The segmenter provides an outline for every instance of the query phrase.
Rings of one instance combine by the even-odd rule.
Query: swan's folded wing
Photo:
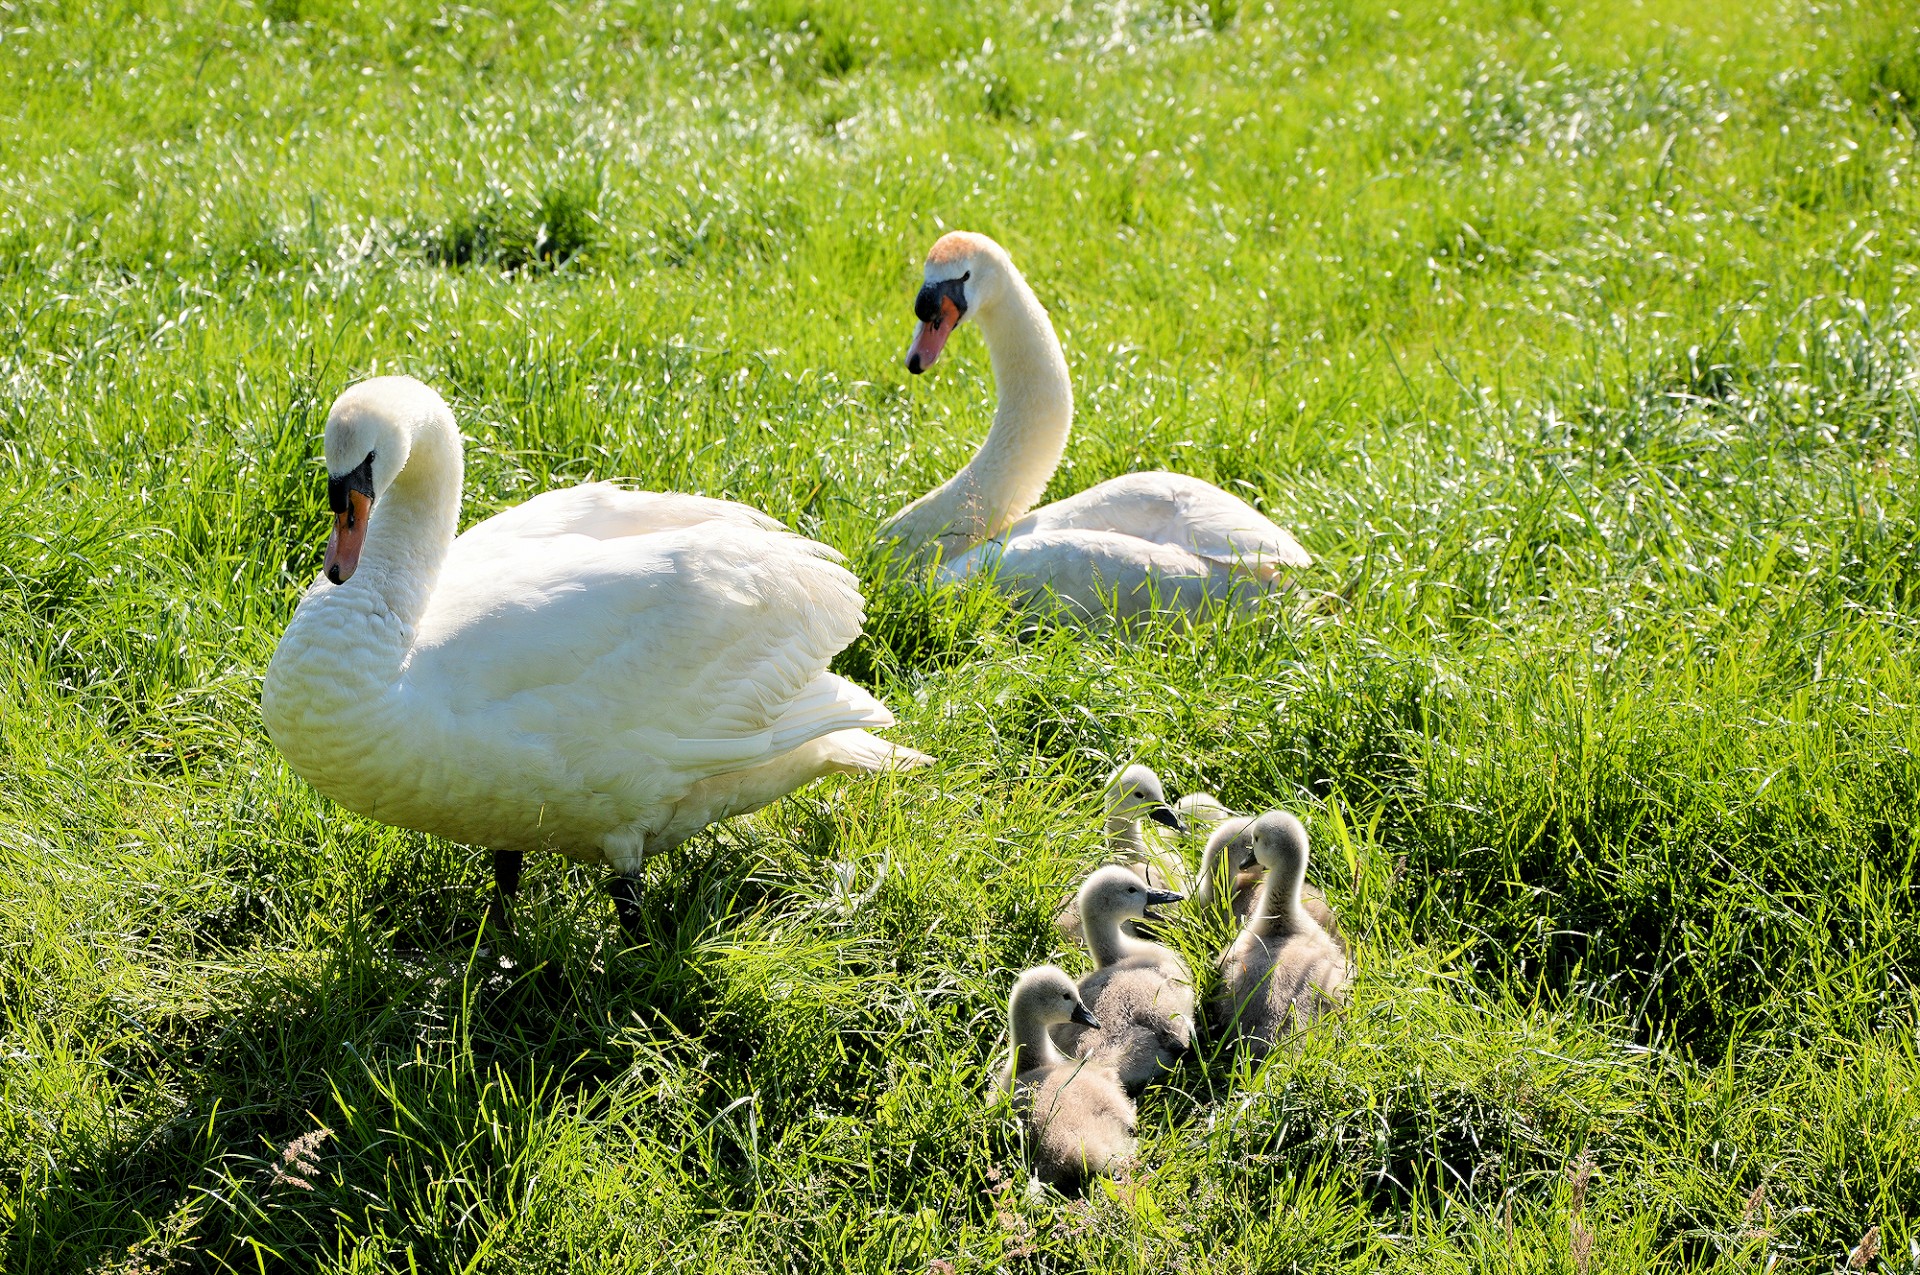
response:
[[[452,730],[509,733],[533,744],[597,788],[656,800],[701,779],[762,762],[833,731],[890,725],[893,719],[874,697],[827,671],[828,662],[860,633],[863,604],[854,577],[835,562],[832,550],[796,535],[717,519],[667,531],[602,540],[578,534],[492,542],[488,551],[449,558],[420,629],[405,679],[410,691],[445,709]]]
[[[607,482],[594,482],[545,492],[477,523],[455,541],[453,556],[500,551],[501,544],[525,546],[531,540],[578,534],[599,540],[644,535],[714,522],[769,531],[785,530],[783,524],[756,509],[731,501],[695,495],[628,490]]]
[[[1271,577],[1280,567],[1307,567],[1313,560],[1292,536],[1243,500],[1215,486],[1187,476],[1163,472],[1129,474],[1102,483],[1036,511],[1009,529],[1008,540],[1033,532],[1077,530],[1111,532],[1185,549],[1211,562],[1238,567],[1259,578]]]
[[[1230,595],[1230,577],[1214,582],[1205,559],[1181,547],[1119,532],[1071,529],[1034,531],[977,548],[940,572],[941,580],[957,582],[977,574],[989,576],[999,590],[1032,607],[1048,594],[1069,613],[1086,619],[1109,615],[1126,617],[1168,607],[1195,612],[1210,598],[1218,600]]]
[[[1312,565],[1312,558],[1293,536],[1243,500],[1212,485],[1189,479],[1180,491],[1181,513],[1180,542],[1197,554],[1219,563],[1240,567],[1257,576],[1268,577],[1283,567],[1304,568]]]

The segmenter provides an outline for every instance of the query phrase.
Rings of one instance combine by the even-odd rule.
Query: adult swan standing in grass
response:
[[[409,377],[379,377],[348,388],[331,407],[323,439],[334,525],[321,576],[304,596],[271,661],[262,695],[266,729],[296,771],[327,796],[373,819],[491,848],[501,896],[515,893],[524,851],[548,850],[613,866],[613,893],[623,921],[633,922],[633,878],[648,854],[674,847],[710,823],[757,809],[828,772],[868,773],[929,760],[865,732],[894,722],[880,701],[827,669],[830,658],[860,633],[863,599],[835,553],[748,507],[723,500],[587,484],[545,493],[456,535],[464,461],[454,417],[437,392]]]
[[[954,231],[937,240],[927,258],[906,365],[916,375],[934,364],[955,328],[969,317],[979,322],[991,359],[1000,397],[989,435],[961,471],[893,516],[880,535],[913,555],[938,555],[940,578],[956,581],[986,572],[1003,591],[1030,605],[1048,598],[1082,618],[1133,616],[1155,608],[1196,614],[1214,604],[1248,605],[1269,590],[1284,569],[1309,567],[1312,560],[1292,536],[1245,502],[1203,481],[1163,471],[1117,477],[1028,514],[1059,464],[1072,420],[1072,392],[1066,362],[1047,313],[1001,246],[983,235]]]

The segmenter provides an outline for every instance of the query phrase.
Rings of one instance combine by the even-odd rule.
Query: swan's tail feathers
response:
[[[1265,584],[1272,584],[1291,571],[1309,568],[1314,564],[1311,555],[1284,529],[1267,523],[1259,528],[1235,529],[1218,536],[1196,536],[1192,550],[1200,557]]]
[[[926,753],[882,739],[863,730],[845,730],[829,736],[820,742],[827,746],[826,758],[832,770],[842,773],[866,774],[917,769],[931,764],[934,759]]]
[[[894,724],[895,719],[886,706],[864,689],[835,674],[823,673],[810,684],[802,695],[789,704],[774,727],[771,752],[782,753],[833,733],[865,727],[884,728]]]

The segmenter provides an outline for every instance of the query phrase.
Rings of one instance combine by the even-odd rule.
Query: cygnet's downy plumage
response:
[[[1218,821],[1205,846],[1189,904],[1200,915],[1220,906],[1224,898],[1234,921],[1244,923],[1257,905],[1265,872],[1252,854],[1251,830],[1257,821],[1253,816],[1231,816]],[[1351,954],[1349,946],[1323,893],[1313,885],[1302,885],[1301,905],[1344,952]]]
[[[1161,779],[1150,767],[1125,763],[1108,776],[1104,785],[1106,842],[1111,859],[1151,888],[1186,895],[1189,873],[1178,847],[1169,837],[1187,832],[1188,826],[1175,806],[1167,802]],[[1070,902],[1056,915],[1056,928],[1075,941],[1083,939],[1078,902]],[[1137,936],[1142,931],[1132,922],[1125,923],[1126,933]]]
[[[1173,810],[1187,825],[1188,832],[1197,833],[1204,829],[1208,830],[1233,817],[1233,812],[1215,797],[1206,793],[1190,793],[1171,803]]]
[[[1097,968],[1079,982],[1080,997],[1099,1019],[1098,1027],[1067,1023],[1053,1028],[1054,1041],[1077,1057],[1112,1066],[1129,1090],[1135,1090],[1177,1063],[1192,1046],[1194,1001],[1193,980],[1183,960],[1167,946],[1124,933],[1124,921],[1158,918],[1150,907],[1179,901],[1181,895],[1148,887],[1124,868],[1109,865],[1092,873],[1077,894],[1083,932]]]
[[[1290,1032],[1303,1027],[1344,1001],[1352,970],[1346,955],[1302,905],[1301,896],[1308,856],[1307,835],[1299,820],[1287,812],[1270,812],[1254,820],[1247,832],[1251,845],[1250,858],[1266,870],[1255,912],[1221,958],[1222,985],[1214,1006],[1227,1033],[1248,1039],[1263,1053]]]
[[[1136,1109],[1112,1067],[1063,1055],[1049,1034],[1054,1025],[1072,1022],[1098,1028],[1099,1020],[1089,1011],[1069,975],[1055,966],[1042,966],[1025,971],[1015,983],[1009,1003],[1011,1055],[996,1080],[1000,1092],[1008,1094],[1026,1127],[1037,1176],[1060,1189],[1072,1189],[1091,1176],[1115,1173],[1130,1164],[1135,1154]]]
[[[1187,824],[1178,811],[1168,803],[1161,779],[1150,767],[1136,763],[1120,767],[1106,780],[1106,831],[1109,850],[1115,860],[1152,888],[1186,894],[1189,885],[1187,865],[1170,839],[1158,829],[1150,831],[1142,824],[1144,819],[1176,834],[1187,832]]]

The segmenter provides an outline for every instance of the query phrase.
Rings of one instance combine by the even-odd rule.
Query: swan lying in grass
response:
[[[1286,812],[1270,812],[1254,820],[1248,832],[1251,849],[1248,862],[1257,861],[1266,872],[1254,913],[1221,958],[1222,984],[1214,1007],[1229,1034],[1249,1039],[1262,1054],[1293,1029],[1303,1027],[1344,1000],[1352,972],[1347,956],[1302,906],[1301,895],[1308,855],[1307,835],[1299,820]]]
[[[982,573],[1024,606],[1058,606],[1077,618],[1129,617],[1161,609],[1194,615],[1217,605],[1249,606],[1278,582],[1284,569],[1309,567],[1312,560],[1291,535],[1239,498],[1198,479],[1161,471],[1120,476],[1030,513],[1060,461],[1073,416],[1072,392],[1066,362],[1048,315],[1002,247],[984,235],[954,231],[938,240],[929,253],[915,308],[919,320],[905,362],[915,375],[934,365],[953,330],[968,317],[977,321],[988,346],[1000,398],[988,436],[962,470],[894,515],[880,535],[909,553],[938,555],[940,579],[958,582]]]
[[[1192,977],[1184,962],[1170,947],[1123,933],[1124,920],[1159,919],[1150,907],[1179,901],[1182,895],[1149,887],[1121,866],[1107,866],[1092,873],[1077,894],[1083,932],[1097,968],[1077,985],[1081,998],[1099,1020],[1097,1028],[1068,1022],[1052,1029],[1055,1042],[1074,1056],[1113,1067],[1128,1090],[1135,1090],[1177,1063],[1192,1046],[1194,998]]]
[[[1026,1126],[1039,1178],[1064,1190],[1075,1187],[1091,1176],[1118,1172],[1134,1159],[1135,1107],[1112,1067],[1064,1056],[1048,1034],[1053,1026],[1070,1022],[1098,1028],[1101,1022],[1088,1010],[1069,975],[1052,965],[1024,971],[1014,986],[1009,1005],[1011,1056],[996,1080],[999,1091],[1009,1095]]]
[[[873,696],[827,670],[829,660],[860,633],[863,599],[835,553],[743,505],[695,496],[627,491],[599,482],[545,493],[456,535],[464,463],[453,415],[436,392],[410,377],[381,377],[348,388],[333,404],[323,442],[335,525],[321,576],[302,598],[267,670],[262,706],[268,732],[296,771],[326,795],[372,819],[494,849],[497,883],[504,897],[516,890],[523,852],[542,849],[612,866],[621,919],[632,922],[632,878],[648,855],[675,846],[712,822],[754,810],[829,772],[868,773],[929,760],[867,733],[894,720]]]
[[[1232,918],[1243,923],[1257,906],[1265,871],[1252,855],[1251,829],[1257,821],[1252,816],[1230,816],[1217,823],[1206,844],[1190,901],[1197,912],[1211,911],[1225,901]],[[1345,952],[1349,950],[1336,918],[1322,891],[1311,885],[1302,885],[1301,903],[1306,912]]]

